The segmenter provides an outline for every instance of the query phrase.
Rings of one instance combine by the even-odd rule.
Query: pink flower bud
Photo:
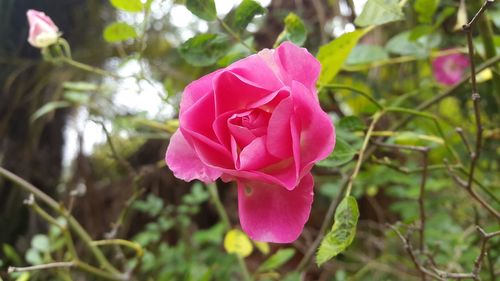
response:
[[[58,27],[54,24],[52,20],[42,12],[31,9],[27,11],[27,16],[29,24],[29,34],[28,41],[33,47],[40,48],[44,48],[57,42],[60,35]]]

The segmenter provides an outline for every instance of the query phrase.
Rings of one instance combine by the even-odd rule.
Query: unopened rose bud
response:
[[[58,27],[54,23],[51,18],[46,15],[42,12],[31,9],[27,11],[27,16],[30,28],[29,33],[28,42],[33,46],[37,48],[44,48],[56,43],[60,35]]]

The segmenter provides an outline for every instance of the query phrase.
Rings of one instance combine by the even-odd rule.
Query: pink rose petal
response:
[[[238,182],[238,203],[240,222],[243,229],[253,240],[266,242],[289,243],[297,239],[301,232],[309,216],[313,199],[313,178],[311,174],[306,174],[297,187],[292,191],[287,190],[279,186],[264,184],[257,182]]]
[[[215,181],[221,174],[220,170],[214,169],[207,166],[199,159],[196,153],[187,142],[180,131],[178,129],[172,136],[166,152],[165,160],[168,166],[177,178],[187,181],[197,179],[207,183]]]

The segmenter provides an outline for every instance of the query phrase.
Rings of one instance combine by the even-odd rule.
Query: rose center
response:
[[[228,121],[228,125],[232,136],[236,141],[240,149],[243,148],[251,142],[256,138],[260,137],[266,134],[268,124],[271,114],[267,112],[260,109],[252,109],[254,110],[246,111],[241,113],[237,113],[230,117]]]

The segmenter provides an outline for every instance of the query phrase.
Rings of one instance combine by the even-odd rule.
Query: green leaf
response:
[[[139,12],[143,10],[144,6],[141,0],[110,0],[111,3],[115,8],[130,12]]]
[[[43,259],[41,254],[40,253],[40,252],[33,248],[29,248],[31,249],[28,249],[25,255],[25,257],[26,261],[30,264],[35,265],[43,264]]]
[[[42,234],[38,234],[34,236],[31,241],[31,247],[40,251],[41,252],[48,252],[50,249],[50,242],[47,236]]]
[[[152,217],[158,216],[163,209],[164,207],[164,203],[162,199],[152,194],[149,194],[146,199],[147,200],[141,201],[137,201],[131,206],[135,209],[139,211],[147,214]]]
[[[315,164],[321,167],[331,168],[335,167],[340,166],[352,160],[352,159],[357,152],[358,151],[353,148],[348,143],[341,139],[337,137],[335,146],[334,151],[325,159]]]
[[[114,22],[107,26],[104,31],[103,34],[104,39],[108,42],[113,43],[135,38],[137,37],[137,33],[135,29],[130,25],[126,23],[122,22]]]
[[[500,9],[496,8],[498,9],[492,9],[488,10],[488,14],[489,14],[491,19],[496,27],[499,28],[500,28]]]
[[[346,60],[345,64],[350,65],[365,64],[390,58],[387,52],[383,47],[375,45],[368,45],[364,44],[360,45],[354,47],[352,51]]]
[[[217,17],[217,13],[215,4],[214,0],[187,0],[186,3],[186,8],[190,11],[195,15],[202,19],[209,21],[215,20]]]
[[[208,244],[220,245],[224,236],[225,228],[224,224],[220,223],[218,223],[210,228],[196,231],[193,235],[193,241],[201,245]]]
[[[366,30],[360,29],[362,30],[358,30],[344,34],[332,41],[320,47],[319,52],[318,50],[317,58],[320,62],[322,66],[322,69],[319,80],[319,83],[325,84],[330,82],[333,80],[340,70],[351,51],[356,45],[361,37],[365,34]]]
[[[32,122],[45,115],[60,108],[70,107],[71,105],[72,104],[66,101],[54,101],[48,103],[44,105],[40,108],[31,116],[31,120]]]
[[[235,17],[234,26],[238,29],[242,30],[252,21],[255,16],[263,14],[266,12],[266,9],[262,7],[259,3],[253,0],[243,0],[241,4],[236,8],[235,13]]]
[[[3,252],[5,257],[12,262],[11,263],[11,264],[16,265],[20,265],[22,262],[20,257],[15,248],[10,245],[5,243],[5,244],[2,245]]]
[[[441,0],[416,0],[414,4],[414,9],[415,11],[418,15],[418,21],[421,23],[431,23],[434,15],[439,5],[440,1]]]
[[[226,35],[223,35],[206,33],[204,34],[196,35],[196,36],[188,40],[179,47],[179,51],[182,57],[189,63],[195,66],[207,66],[216,63],[218,59],[225,55],[230,46],[230,42]]]
[[[299,272],[292,272],[288,274],[287,274],[282,281],[298,281],[302,280],[301,275]]]
[[[86,81],[78,81],[76,82],[64,82],[63,85],[64,89],[68,90],[77,91],[87,92],[88,91],[96,91],[99,87],[97,84],[88,82]]]
[[[368,0],[363,9],[360,15],[356,18],[354,22],[357,26],[364,27],[371,25],[379,25],[404,19],[404,15],[400,6],[399,5],[397,0]]]
[[[424,36],[433,33],[435,28],[433,26],[429,25],[419,25],[415,27],[410,31],[409,40],[411,41],[415,41]]]
[[[257,271],[258,272],[263,272],[275,270],[288,261],[295,255],[295,249],[291,248],[287,248],[285,249],[281,249],[279,250],[265,261],[261,264]]]
[[[77,104],[85,104],[89,102],[90,98],[90,97],[87,93],[76,91],[68,91],[64,92],[64,100]]]
[[[441,41],[441,37],[437,34],[434,33],[432,34],[422,36],[415,41],[412,41],[411,38],[412,30],[410,30],[396,35],[389,40],[386,45],[386,49],[391,53],[402,55],[411,55],[421,59],[426,58],[429,54],[430,49],[437,47]]]
[[[286,41],[290,41],[295,44],[299,46],[303,45],[307,38],[307,31],[305,26],[302,20],[295,13],[291,12],[287,16],[284,21],[285,25],[285,29],[283,31],[278,37],[276,41],[275,46],[279,45],[282,42]]]
[[[355,116],[348,116],[341,118],[336,126],[340,129],[344,129],[348,131],[361,131],[365,130],[366,126],[362,120],[359,117]]]
[[[21,274],[14,280],[16,281],[29,281],[31,276],[30,272],[25,272]]]
[[[316,261],[319,266],[345,250],[352,242],[355,236],[357,223],[359,216],[359,212],[357,203],[354,197],[348,196],[342,200],[337,209],[335,215],[335,220],[331,231],[326,235],[322,241],[316,256]]]

